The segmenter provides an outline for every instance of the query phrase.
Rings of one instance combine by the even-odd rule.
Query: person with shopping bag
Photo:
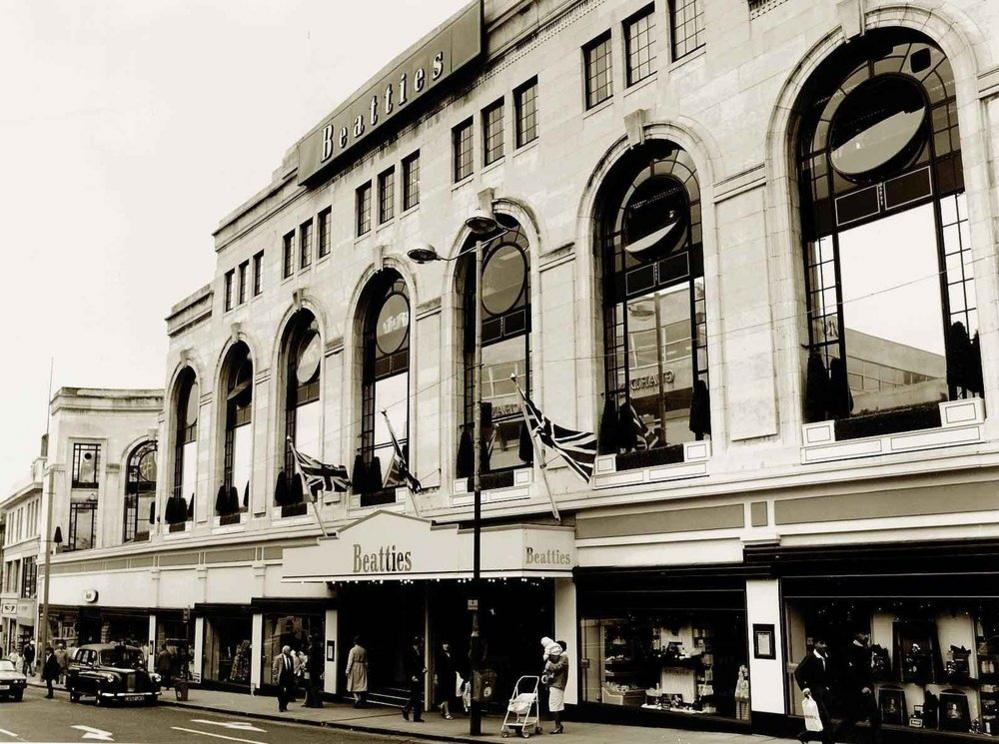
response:
[[[544,647],[545,665],[541,679],[542,684],[548,686],[548,707],[554,718],[554,727],[550,734],[564,734],[564,727],[562,723],[562,717],[564,710],[564,695],[568,679],[568,661],[564,654],[562,645],[558,642],[546,637],[541,640]]]
[[[834,744],[834,735],[829,709],[832,675],[826,639],[816,637],[814,641],[812,651],[806,655],[798,665],[794,673],[794,677],[804,696],[803,707],[805,715],[805,729],[796,737],[803,742],[816,739],[826,744]]]

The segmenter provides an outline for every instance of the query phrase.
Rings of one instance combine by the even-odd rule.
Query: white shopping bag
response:
[[[803,707],[805,722],[806,731],[819,732],[823,731],[823,727],[819,712],[818,704],[809,696],[805,696],[803,703]]]

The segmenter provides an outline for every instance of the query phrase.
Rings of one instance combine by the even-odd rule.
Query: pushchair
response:
[[[539,715],[539,701],[538,696],[539,676],[522,676],[517,680],[508,704],[500,734],[505,738],[519,729],[519,734],[524,738],[529,738],[532,733],[538,734],[542,732]]]

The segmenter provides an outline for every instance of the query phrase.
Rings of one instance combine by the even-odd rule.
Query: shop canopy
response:
[[[317,544],[284,549],[282,582],[334,582],[384,580],[463,579],[472,577],[473,533],[471,529],[459,529],[457,525],[438,525],[431,521],[387,511],[380,511],[343,527],[330,537],[318,539]],[[482,528],[481,553],[481,575],[486,578],[551,577],[571,577],[576,563],[574,528],[550,525],[515,524]]]

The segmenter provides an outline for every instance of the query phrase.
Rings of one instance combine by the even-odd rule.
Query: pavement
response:
[[[166,691],[160,700],[161,705],[251,720],[286,723],[374,735],[419,740],[454,742],[480,742],[501,737],[502,715],[490,715],[483,719],[483,737],[471,737],[468,733],[468,719],[458,715],[452,720],[445,720],[435,711],[425,712],[423,724],[404,720],[398,709],[374,706],[358,709],[349,704],[327,702],[322,709],[304,708],[301,700],[291,704],[285,713],[278,712],[276,698],[204,689],[192,687],[187,702],[177,701],[173,690]],[[601,744],[611,742],[627,742],[631,744],[798,744],[794,740],[780,739],[764,735],[682,730],[670,728],[630,726],[568,721],[558,744]],[[546,737],[552,726],[550,721],[542,721]],[[66,692],[57,692],[57,696],[66,699]],[[31,685],[42,685],[33,679]]]

